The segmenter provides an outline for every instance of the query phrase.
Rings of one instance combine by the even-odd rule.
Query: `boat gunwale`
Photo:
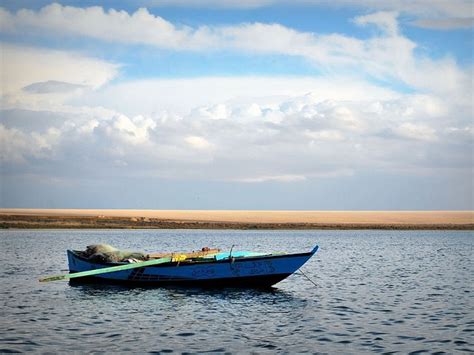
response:
[[[158,265],[154,265],[144,266],[144,268],[158,268],[175,266],[179,265],[181,267],[211,264],[244,262],[249,261],[256,261],[268,259],[272,259],[300,257],[310,257],[315,254],[315,250],[303,253],[285,254],[273,254],[254,256],[247,256],[233,257],[217,260],[213,259],[209,260],[194,260],[190,259],[188,260],[171,262],[163,263]],[[91,261],[84,257],[77,254],[80,251],[72,250],[67,249],[67,252],[72,254],[74,257],[79,259],[90,264],[104,266],[117,266],[127,264],[126,262],[113,262],[99,263]]]

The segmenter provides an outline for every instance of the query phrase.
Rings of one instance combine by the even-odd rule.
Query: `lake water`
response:
[[[3,271],[1,277],[0,352],[133,352],[137,353],[200,352],[364,353],[379,352],[433,352],[461,353],[474,352],[474,232],[440,231],[254,231],[166,230],[94,230],[14,231],[0,231],[0,245]],[[301,269],[316,283],[317,287],[300,275],[293,275],[277,285],[272,291],[231,289],[215,290],[168,288],[142,289],[103,285],[70,286],[67,282],[38,283],[38,277],[67,271],[66,249],[82,249],[93,243],[108,243],[120,248],[150,251],[174,251],[198,249],[204,246],[238,250],[303,252],[318,244],[321,250]]]

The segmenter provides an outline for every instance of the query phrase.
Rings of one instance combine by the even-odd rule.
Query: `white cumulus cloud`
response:
[[[245,104],[228,102],[220,105],[202,106],[185,114],[158,113],[131,116],[107,111],[94,110],[56,112],[63,120],[49,120],[47,126],[34,128],[25,123],[25,119],[33,121],[45,113],[33,110],[22,122],[7,117],[21,114],[18,110],[3,111],[2,115],[7,118],[1,128],[3,161],[17,165],[17,169],[35,169],[70,173],[76,169],[87,169],[90,176],[103,172],[125,177],[130,174],[179,179],[195,179],[248,182],[296,182],[318,177],[345,176],[358,172],[379,169],[415,174],[426,171],[438,171],[444,166],[454,169],[470,169],[471,156],[468,148],[472,141],[472,124],[470,115],[454,116],[459,106],[445,104],[446,112],[435,110],[428,97],[408,94],[397,97],[365,100],[323,100],[313,94],[275,99],[270,104],[260,103]],[[213,117],[201,113],[225,106],[226,118],[217,120]]]

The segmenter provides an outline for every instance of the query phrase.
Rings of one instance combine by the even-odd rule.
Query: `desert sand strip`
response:
[[[51,218],[55,217],[60,224],[59,218],[64,222],[70,218],[78,223],[80,218],[87,224],[94,220],[112,219],[116,222],[120,221],[125,224],[130,220],[131,228],[135,227],[133,222],[171,222],[180,223],[186,228],[187,223],[203,223],[202,227],[207,224],[212,228],[218,228],[219,224],[242,224],[250,226],[255,225],[273,225],[272,229],[278,228],[277,224],[283,224],[282,228],[286,228],[290,225],[305,225],[311,228],[315,228],[319,225],[324,226],[368,227],[373,226],[378,228],[398,226],[420,226],[426,227],[431,225],[437,228],[444,226],[465,226],[474,225],[474,211],[240,211],[182,210],[119,210],[71,209],[0,209],[0,220],[4,221],[7,216],[15,216],[20,221],[22,216],[32,222],[36,216],[39,221],[43,217]]]

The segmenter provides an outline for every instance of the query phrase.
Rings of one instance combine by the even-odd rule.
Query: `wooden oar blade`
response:
[[[133,263],[103,268],[67,274],[45,277],[38,280],[41,282],[46,282],[62,280],[66,280],[68,279],[95,275],[120,271],[149,266],[156,265],[172,261],[172,257],[168,257],[164,258],[145,261],[143,262]]]
[[[69,275],[58,275],[56,276],[45,277],[40,279],[39,278],[39,282],[44,282],[57,281],[67,279]]]

